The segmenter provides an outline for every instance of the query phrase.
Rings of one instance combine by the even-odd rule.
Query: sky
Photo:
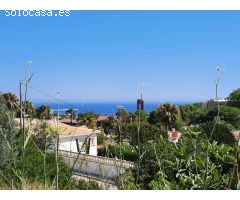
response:
[[[148,102],[177,101],[203,101],[214,98],[215,92],[216,67],[221,66],[225,70],[219,88],[220,97],[227,97],[231,91],[240,87],[240,11],[71,11],[71,16],[67,17],[7,17],[0,11],[0,91],[18,93],[19,81],[24,78],[24,68],[27,61],[32,59],[32,64],[29,68],[29,74],[35,72],[30,86],[52,96],[56,96],[58,89],[63,100],[74,102],[135,102],[140,95],[140,85],[144,82],[144,99]],[[44,100],[49,97],[30,89],[28,98],[33,101]]]

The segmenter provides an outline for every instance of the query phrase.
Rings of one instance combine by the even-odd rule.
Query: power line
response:
[[[65,104],[69,105],[69,106],[74,108],[75,106],[74,105],[63,100],[59,98],[53,96],[49,94],[47,94],[47,93],[33,87],[29,85],[28,86],[29,88],[43,95],[48,97],[49,98],[54,99],[57,103],[59,101]],[[23,85],[26,85],[24,82]]]

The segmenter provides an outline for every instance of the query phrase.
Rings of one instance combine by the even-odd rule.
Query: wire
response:
[[[47,93],[33,87],[29,85],[28,86],[29,88],[43,95],[48,97],[57,101],[61,101],[63,103],[68,105],[73,108],[76,107],[74,105],[63,100],[48,94]],[[24,82],[23,85],[26,85]]]

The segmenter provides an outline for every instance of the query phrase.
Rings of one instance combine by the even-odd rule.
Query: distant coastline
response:
[[[72,107],[72,108],[76,109],[76,112],[79,113],[91,112],[91,111],[101,115],[107,114],[105,115],[114,115],[119,107],[124,107],[127,111],[131,112],[135,112],[137,107],[136,103],[130,102],[132,103],[123,103],[119,102],[113,103],[104,103],[100,102],[102,103],[83,103],[85,104],[77,103],[60,103],[59,106],[60,113],[65,113],[66,110]],[[144,111],[148,113],[155,109],[159,104],[162,104],[166,102],[152,103],[150,103],[146,102],[144,108],[145,106]],[[50,110],[56,111],[58,107],[57,103],[48,103],[48,106],[52,109]],[[186,102],[170,102],[176,105],[182,105],[191,104],[195,102],[188,102],[184,101]],[[43,103],[37,102],[33,102],[36,108],[37,107],[47,103],[41,102]]]

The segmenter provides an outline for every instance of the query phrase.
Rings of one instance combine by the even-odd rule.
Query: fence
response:
[[[93,156],[85,154],[80,154],[72,152],[66,151],[59,151],[59,154],[65,157],[72,158],[79,158],[77,159],[82,160],[92,162],[103,164],[114,166],[116,166],[121,167],[126,169],[134,167],[134,163],[132,162],[112,158],[108,158],[99,156]]]

